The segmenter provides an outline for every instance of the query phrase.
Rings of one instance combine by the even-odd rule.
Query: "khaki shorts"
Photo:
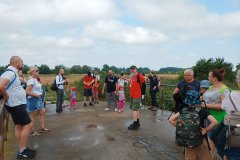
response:
[[[185,148],[185,160],[210,160],[211,158],[211,156],[207,143],[205,136],[203,139],[203,143],[199,146],[195,148]]]
[[[141,98],[131,98],[130,103],[130,105],[133,111],[138,111],[140,107]]]

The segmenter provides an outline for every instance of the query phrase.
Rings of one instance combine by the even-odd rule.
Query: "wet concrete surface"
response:
[[[102,102],[92,107],[83,107],[81,102],[78,104],[78,108],[69,110],[68,108],[64,108],[63,112],[59,114],[55,112],[55,105],[47,105],[46,122],[46,126],[52,128],[52,132],[48,133],[42,133],[40,136],[30,137],[28,143],[30,147],[36,149],[38,152],[35,159],[38,160],[180,160],[184,159],[183,148],[176,147],[174,143],[175,130],[167,121],[170,112],[161,112],[161,110],[154,112],[146,110],[141,110],[141,129],[137,131],[129,131],[127,128],[132,121],[131,111],[125,106],[126,111],[121,113],[110,111],[104,111],[106,103]],[[15,143],[7,144],[7,149],[9,154],[4,158],[7,160],[15,160],[16,158],[17,145]],[[12,139],[13,137],[8,137]]]

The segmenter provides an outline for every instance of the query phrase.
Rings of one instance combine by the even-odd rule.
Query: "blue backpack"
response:
[[[195,106],[199,106],[201,103],[200,99],[200,95],[199,92],[198,92],[194,90],[188,90],[185,95],[185,98],[183,100],[184,105],[187,107]]]

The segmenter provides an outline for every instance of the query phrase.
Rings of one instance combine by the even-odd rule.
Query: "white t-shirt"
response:
[[[27,86],[32,85],[33,85],[31,92],[38,95],[42,95],[42,87],[41,83],[39,83],[37,79],[30,77],[30,78],[27,82]],[[28,96],[28,98],[32,98],[32,96]]]
[[[129,83],[125,80],[120,78],[118,80],[118,84],[124,86],[125,83]]]
[[[9,94],[9,99],[7,100],[5,104],[10,107],[15,107],[24,104],[26,104],[26,93],[22,86],[21,85],[18,74],[18,70],[15,68],[11,66],[10,66],[7,68],[13,70],[11,71],[7,71],[2,74],[0,78],[0,79],[4,78],[9,80],[10,82],[10,83],[14,80],[14,82],[12,84],[7,90],[8,96]],[[17,76],[15,80],[13,79],[16,77],[14,76]]]
[[[56,77],[56,83],[59,89],[64,89],[64,80],[62,76],[58,75]]]
[[[222,106],[221,106],[224,111],[225,109],[228,114],[232,111],[235,111],[234,107],[229,97],[229,95],[230,95],[233,101],[239,112],[240,112],[240,92],[230,92],[232,93],[227,93],[225,97],[222,102]]]

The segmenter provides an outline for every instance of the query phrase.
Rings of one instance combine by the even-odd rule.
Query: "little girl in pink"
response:
[[[118,112],[120,113],[124,111],[123,109],[125,101],[125,100],[124,86],[123,85],[119,85],[118,95],[119,99],[118,108]]]
[[[76,99],[76,88],[75,87],[71,87],[70,98],[70,104],[69,109],[73,108],[72,107],[73,105],[75,110],[77,108]]]

